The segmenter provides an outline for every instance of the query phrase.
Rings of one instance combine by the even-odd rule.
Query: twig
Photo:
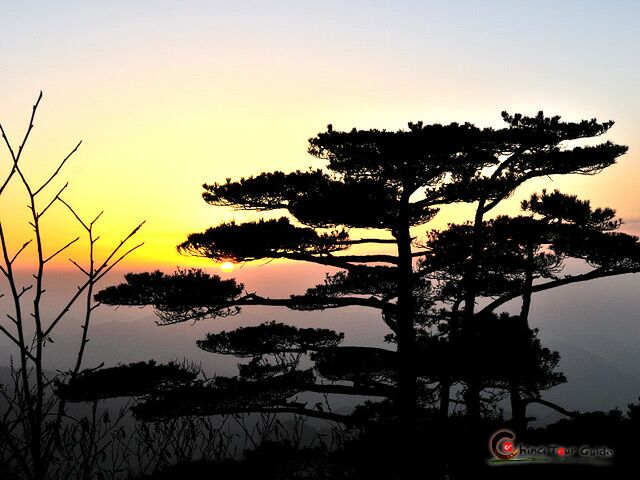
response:
[[[34,121],[36,112],[43,95],[41,90],[37,99],[32,109],[32,112],[27,130],[20,146],[19,147],[17,155],[15,154],[10,142],[2,125],[0,123],[0,132],[10,153],[14,163],[12,169],[4,183],[0,188],[0,196],[17,170],[17,165],[24,147],[31,132],[34,126]]]
[[[81,140],[72,150],[62,161],[57,168],[45,183],[34,192],[32,196],[37,196],[58,174],[67,161],[78,149],[82,143]]]
[[[32,239],[30,239],[22,245],[22,246],[11,259],[9,263],[13,264],[22,251],[32,242]]]
[[[87,276],[90,276],[90,274],[76,262],[73,260],[71,259],[67,259],[72,263],[82,272]]]
[[[10,340],[16,344],[16,345],[21,351],[23,353],[27,356],[32,360],[35,361],[34,357],[25,346],[8,331],[4,326],[0,325],[0,331],[2,331]]]
[[[68,181],[58,192],[53,198],[47,206],[38,214],[38,218],[42,217],[45,213],[53,204],[60,196],[63,191],[69,186]]]
[[[60,253],[79,240],[80,237],[76,237],[76,238],[72,240],[58,250],[54,253],[42,261],[46,264],[48,262]]]

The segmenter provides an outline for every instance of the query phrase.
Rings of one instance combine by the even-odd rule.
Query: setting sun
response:
[[[231,272],[233,271],[235,267],[233,263],[228,261],[224,261],[226,262],[221,263],[220,268],[221,271],[226,273]]]

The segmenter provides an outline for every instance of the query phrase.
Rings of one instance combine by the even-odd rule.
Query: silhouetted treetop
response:
[[[571,149],[563,149],[559,146],[549,147],[520,155],[520,161],[514,164],[511,170],[517,174],[535,176],[571,173],[589,175],[598,173],[615,162],[616,158],[623,154],[627,151],[627,147],[609,141],[593,146],[578,146]]]
[[[549,194],[543,190],[542,194],[533,194],[530,199],[522,202],[523,210],[528,211],[548,225],[547,243],[557,255],[583,259],[593,266],[605,269],[627,269],[640,268],[640,245],[638,237],[615,231],[622,225],[622,220],[615,217],[615,210],[608,208],[592,208],[589,201],[581,200],[576,196],[563,194],[557,190]]]
[[[335,131],[330,124],[326,131],[309,140],[309,153],[317,157],[328,161],[328,169],[339,174],[346,180],[358,180],[367,179],[376,181],[396,191],[398,195],[410,195],[419,188],[437,182],[447,173],[467,173],[494,163],[492,138],[486,136],[490,129],[480,129],[468,123],[444,125],[435,124],[425,125],[421,122],[409,123],[409,130],[388,131],[375,129],[367,130]]]
[[[166,364],[157,364],[154,360],[147,361],[107,368],[93,369],[82,371],[78,376],[56,386],[56,393],[70,401],[78,402],[98,399],[120,397],[143,396],[155,391],[172,387],[181,387],[194,381],[201,371],[193,365],[170,362]]]
[[[181,270],[169,275],[157,271],[150,273],[130,273],[125,275],[126,282],[117,286],[108,287],[95,295],[96,301],[110,305],[144,306],[149,305],[153,306],[160,318],[164,320],[179,320],[183,321],[200,317],[205,314],[212,316],[225,316],[237,313],[238,309],[232,306],[233,301],[238,299],[243,291],[244,286],[231,279],[222,280],[217,274],[212,276],[199,269]]]
[[[503,111],[501,115],[503,119],[511,128],[506,131],[519,142],[531,147],[552,143],[557,143],[568,140],[598,136],[604,134],[614,125],[615,121],[599,122],[595,118],[578,122],[567,122],[561,121],[561,116],[546,117],[543,111],[539,111],[535,116],[526,116],[519,113],[513,114]]]
[[[479,169],[472,175],[457,181],[446,182],[428,191],[427,200],[431,197],[430,204],[479,201],[478,211],[483,214],[495,207],[498,203],[512,194],[517,187],[530,179],[548,175],[573,173],[577,174],[592,175],[615,163],[616,159],[627,151],[627,146],[618,145],[608,141],[594,146],[579,146],[571,147],[569,141],[598,136],[607,132],[614,122],[598,123],[595,119],[578,122],[562,122],[559,117],[545,117],[541,111],[534,117],[527,117],[520,114],[510,115],[503,112],[503,117],[510,127],[494,130],[487,130],[484,134],[492,139],[494,160],[491,168],[483,170]]]
[[[340,271],[334,274],[326,274],[325,281],[321,284],[308,289],[304,295],[307,299],[335,297],[354,294],[359,295],[374,295],[385,301],[392,299],[397,295],[396,288],[398,276],[396,267],[376,266],[359,266],[347,271]]]
[[[257,326],[241,327],[229,332],[224,331],[216,334],[208,334],[206,339],[197,341],[197,345],[204,350],[214,353],[227,354],[233,355],[241,358],[274,353],[301,353],[337,345],[342,342],[345,335],[328,329],[314,328],[300,328],[272,321],[268,323],[264,323]]]
[[[556,253],[584,260],[593,267],[604,270],[612,270],[631,271],[640,269],[640,245],[638,241],[638,237],[619,232],[609,232],[601,233],[597,231],[589,231],[571,226],[565,226],[565,235],[558,235],[550,246]],[[572,235],[566,230],[571,230]]]
[[[393,351],[380,348],[349,346],[323,349],[312,353],[311,358],[314,362],[315,369],[322,377],[334,381],[349,381],[359,385],[394,384],[397,380],[396,374],[397,368],[397,357]]]
[[[533,194],[530,199],[522,202],[522,208],[532,215],[515,217],[501,216],[482,222],[482,236],[476,240],[476,247],[483,253],[476,261],[479,268],[476,277],[478,293],[487,296],[512,288],[523,281],[526,270],[531,269],[532,278],[556,278],[568,258],[583,259],[593,266],[611,269],[617,268],[627,270],[640,267],[640,247],[637,237],[614,231],[623,223],[615,217],[615,211],[609,208],[592,209],[589,202],[581,200],[575,196],[563,194],[556,190],[552,193]],[[473,250],[474,225],[469,223],[459,225],[451,224],[446,230],[429,232],[425,243],[428,247],[429,254],[420,264],[420,271],[430,278],[446,278],[448,282],[458,282],[458,288],[462,288],[461,280]]]
[[[533,278],[552,277],[561,271],[561,259],[552,251],[539,250],[541,245],[550,242],[548,228],[544,223],[528,217],[512,217],[500,216],[483,223],[483,234],[479,244],[482,254],[476,261],[478,268],[475,278],[478,294],[484,296],[492,296],[521,287],[525,279],[525,273],[529,267],[529,245],[533,250],[534,256],[531,265]],[[463,288],[462,280],[467,271],[473,248],[472,240],[474,233],[474,226],[468,223],[458,225],[453,223],[446,230],[429,232],[426,243],[430,253],[419,266],[419,271],[428,278],[444,282],[440,287],[445,289],[446,296],[456,298],[462,294]]]
[[[204,200],[211,205],[232,207],[236,209],[259,210],[285,209],[290,207],[297,201],[302,200],[303,192],[312,192],[321,193],[331,188],[333,183],[339,183],[327,174],[320,170],[298,171],[287,173],[279,171],[263,173],[233,182],[228,178],[222,183],[203,184],[204,191],[202,195]]]
[[[576,147],[570,150],[564,150],[558,147],[549,147],[536,151],[515,151],[489,174],[481,172],[460,182],[447,182],[429,192],[432,204],[441,204],[459,202],[473,202],[481,199],[483,203],[482,209],[483,213],[488,212],[502,200],[508,197],[522,184],[528,180],[538,177],[560,174],[575,174],[592,175],[615,163],[617,158],[626,152],[627,147],[607,142],[599,145],[587,147]]]
[[[218,260],[247,261],[266,258],[284,258],[298,254],[306,255],[313,254],[321,255],[349,248],[344,242],[348,241],[348,233],[343,230],[320,233],[311,228],[293,226],[287,218],[283,217],[276,220],[262,220],[240,224],[234,222],[226,223],[207,229],[206,232],[190,234],[185,242],[178,246],[179,251],[186,254]]]
[[[363,228],[380,228],[395,232],[400,218],[406,215],[411,226],[427,223],[438,211],[438,206],[449,203],[482,201],[482,211],[488,211],[528,179],[547,175],[573,173],[593,174],[614,163],[616,158],[626,152],[626,147],[607,142],[593,146],[569,148],[566,141],[602,135],[612,126],[613,122],[599,123],[595,120],[564,122],[558,117],[546,117],[541,112],[532,117],[502,113],[508,127],[500,129],[486,128],[480,129],[468,123],[447,125],[410,123],[408,130],[390,131],[374,129],[366,130],[336,131],[331,127],[309,140],[309,153],[327,161],[327,170],[264,173],[232,182],[205,184],[203,197],[210,204],[241,209],[262,210],[285,209],[302,224],[323,228],[341,226]]]
[[[389,188],[382,183],[368,178],[339,180],[321,171],[317,170],[306,172],[298,171],[286,174],[282,172],[264,173],[254,177],[243,178],[236,182],[231,182],[229,178],[225,183],[204,184],[203,198],[212,205],[225,206],[246,210],[264,210],[287,209],[291,215],[303,224],[315,227],[329,227],[341,225],[354,228],[391,228],[395,225],[398,211],[400,207],[400,195],[395,189]],[[430,220],[438,211],[426,205],[416,205],[411,210],[412,224],[418,224]]]
[[[240,363],[238,364],[239,376],[244,379],[255,380],[264,380],[288,373],[296,368],[299,363],[299,359],[295,358],[288,358],[278,362],[273,363],[265,359],[264,355],[256,354],[249,362],[244,364]]]
[[[529,199],[521,202],[522,209],[537,215],[550,222],[569,223],[596,229],[602,231],[617,230],[622,224],[622,220],[615,218],[615,210],[608,208],[600,208],[592,209],[589,200],[581,200],[575,195],[563,194],[556,189],[551,194],[543,189],[541,194],[533,193]]]
[[[231,279],[223,280],[217,275],[210,276],[199,269],[179,270],[171,275],[158,272],[137,274],[131,273],[125,276],[126,283],[106,288],[95,295],[96,301],[110,305],[143,306],[152,306],[160,320],[159,324],[169,324],[234,315],[240,312],[242,306],[262,305],[287,307],[294,309],[308,309],[313,305],[315,309],[321,303],[319,299],[307,299],[303,297],[277,298],[266,298],[253,293],[243,292],[244,286]],[[322,304],[322,308],[334,308],[344,306],[363,306],[380,309],[386,308],[387,304],[373,297],[367,298],[352,296],[331,299]]]
[[[210,415],[258,411],[268,408],[288,405],[287,399],[304,389],[303,385],[313,382],[313,374],[310,370],[296,371],[261,381],[248,380],[237,377],[215,377],[209,381],[197,382],[178,388],[165,390],[151,395],[133,407],[132,411],[137,418],[144,420],[155,420],[190,415]]]

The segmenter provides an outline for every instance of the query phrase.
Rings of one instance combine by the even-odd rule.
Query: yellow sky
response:
[[[268,7],[260,3],[196,2],[189,8],[180,2],[120,2],[71,2],[64,6],[11,6],[1,24],[0,120],[16,143],[23,130],[39,89],[45,94],[23,165],[32,178],[43,178],[79,139],[84,143],[62,172],[61,180],[71,182],[65,196],[85,218],[106,210],[98,229],[105,247],[115,243],[140,220],[148,221],[139,238],[147,243],[129,262],[133,269],[210,264],[178,255],[174,247],[189,234],[225,220],[249,218],[232,211],[210,207],[201,200],[201,184],[278,169],[287,171],[321,165],[306,154],[307,139],[332,123],[336,129],[365,128],[403,128],[408,121],[440,122],[463,121],[499,126],[501,109],[532,114],[540,109],[573,120],[595,117],[618,121],[608,138],[632,147],[617,165],[597,177],[547,180],[529,184],[512,199],[511,206],[537,188],[559,188],[592,199],[593,205],[615,207],[633,232],[640,217],[640,194],[635,184],[639,174],[637,127],[640,115],[637,31],[627,19],[637,13],[632,3],[613,11],[601,11],[589,1],[585,12],[572,12],[572,29],[545,14],[553,5],[542,1],[538,11],[527,7],[527,21],[521,18],[522,11],[501,2],[483,9],[475,2],[465,2],[467,9],[457,6],[426,7],[418,2],[401,2],[391,10],[379,3],[326,6],[321,12],[305,1]],[[17,190],[9,190],[0,202],[2,224],[10,226],[13,245],[18,245],[29,231],[17,224],[26,202]],[[74,235],[74,223],[58,208],[45,222],[52,250]],[[436,218],[435,227],[463,218],[466,212],[457,208]],[[3,173],[11,165],[4,149],[0,154]]]

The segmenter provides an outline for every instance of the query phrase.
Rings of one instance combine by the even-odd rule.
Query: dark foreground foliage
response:
[[[570,454],[562,460],[530,463],[508,462],[497,465],[489,464],[492,458],[488,448],[488,439],[496,431],[506,427],[502,418],[485,419],[474,432],[462,415],[451,417],[447,422],[433,420],[422,425],[418,448],[420,455],[416,462],[420,469],[418,478],[430,479],[513,478],[523,479],[612,478],[632,478],[623,476],[634,465],[640,443],[636,433],[640,427],[640,403],[629,405],[627,413],[617,410],[585,413],[569,420],[562,420],[543,428],[531,428],[517,437],[517,445],[570,447],[606,447],[616,452],[611,462],[578,463]],[[361,432],[358,437],[345,442],[342,448],[332,451],[321,446],[296,448],[285,442],[266,442],[247,452],[242,460],[212,463],[200,461],[177,464],[148,476],[140,477],[140,480],[163,480],[187,478],[250,478],[268,480],[301,479],[398,479],[396,459],[398,444],[392,440],[397,433],[392,425],[382,423]]]

